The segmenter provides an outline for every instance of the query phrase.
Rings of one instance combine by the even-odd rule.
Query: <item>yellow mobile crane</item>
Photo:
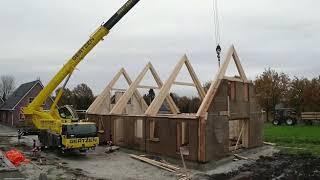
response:
[[[57,104],[63,93],[63,90],[67,83],[72,73],[76,67],[83,59],[109,32],[116,23],[131,9],[140,1],[138,0],[128,0],[107,22],[102,25],[91,35],[89,39],[72,57],[49,82],[44,88],[27,107],[23,108],[23,112],[27,121],[31,122],[39,132],[38,136],[42,146],[54,148],[61,148],[63,151],[73,149],[85,150],[94,148],[99,142],[97,135],[97,129],[95,123],[79,121],[74,110],[69,106],[64,106],[58,109]],[[66,79],[62,87],[56,97],[50,111],[44,111],[41,106],[64,79]]]

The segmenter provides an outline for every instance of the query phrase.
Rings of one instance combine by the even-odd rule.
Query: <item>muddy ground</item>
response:
[[[210,176],[208,175],[198,176],[197,180],[198,179],[209,179],[222,180],[226,179],[243,180],[252,180],[277,179],[279,180],[284,179],[292,180],[315,179],[320,179],[320,157],[315,157],[310,154],[299,154],[293,155],[281,153],[277,153],[270,157],[263,156],[254,162],[253,163],[245,164],[237,170],[226,173],[216,174]]]
[[[9,137],[17,135],[16,130],[2,125],[0,125],[0,150],[5,151],[13,149],[19,149],[26,157],[32,161],[29,163],[21,164],[18,168],[19,172],[0,172],[0,180],[7,178],[23,178],[32,180],[39,179],[40,174],[43,173],[47,175],[48,179],[65,179],[67,180],[78,179],[82,180],[115,179],[177,179],[177,175],[163,170],[159,170],[158,168],[131,158],[128,153],[144,153],[124,149],[111,153],[105,153],[105,147],[98,146],[95,151],[90,151],[84,154],[77,152],[66,154],[62,154],[56,151],[49,150],[41,151],[36,159],[33,157],[31,152],[33,144],[33,139],[37,140],[37,136],[33,136],[23,137],[19,143],[17,137]]]
[[[39,153],[37,158],[33,158],[31,151],[33,139],[37,139],[36,136],[25,137],[18,142],[17,137],[4,137],[4,135],[16,135],[16,130],[2,125],[0,125],[0,148],[3,152],[15,148],[21,150],[27,158],[31,160],[31,163],[23,164],[18,167],[19,171],[6,173],[0,172],[0,179],[13,178],[38,179],[40,174],[43,173],[47,175],[48,179],[127,179],[178,179],[176,174],[158,168],[130,158],[129,154],[143,154],[143,152],[133,151],[121,148],[120,150],[110,154],[106,154],[103,147],[97,147],[95,151],[91,151],[86,154],[75,153],[64,155],[54,151],[43,151]],[[278,153],[278,150],[270,146],[265,146],[257,148],[238,152],[241,156],[247,157],[251,160],[240,160],[234,161],[234,157],[230,154],[230,156],[218,161],[202,164],[187,162],[187,166],[191,175],[192,179],[265,179],[320,179],[320,158],[311,156],[310,154],[303,154],[294,156]],[[165,159],[177,166],[183,167],[179,159]]]

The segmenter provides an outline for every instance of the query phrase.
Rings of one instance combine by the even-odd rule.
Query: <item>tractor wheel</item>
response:
[[[294,125],[294,120],[291,118],[287,118],[285,122],[286,122],[286,125],[290,126]]]
[[[280,125],[280,121],[276,119],[275,120],[274,119],[272,123],[274,123],[272,124],[276,126]]]
[[[308,125],[312,125],[313,124],[312,120],[305,120],[305,124]]]

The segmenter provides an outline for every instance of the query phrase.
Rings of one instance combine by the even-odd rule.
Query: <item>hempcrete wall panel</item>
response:
[[[91,114],[87,116],[91,122],[95,122],[99,127],[99,122],[101,119],[104,123],[104,133],[98,133],[101,142],[105,142],[110,139],[110,133],[112,133],[113,140],[115,144],[124,147],[132,149],[144,151],[173,157],[180,158],[177,148],[177,123],[184,121],[188,123],[189,131],[189,143],[188,147],[189,151],[189,155],[185,156],[185,159],[190,160],[196,161],[198,153],[198,119],[175,119],[164,117],[158,117],[154,118],[146,117],[126,116],[106,115],[93,115]],[[123,119],[123,138],[120,144],[117,144],[115,140],[116,138],[116,133],[114,130],[115,121],[120,118]],[[159,127],[158,132],[160,142],[150,141],[150,120],[155,120]],[[135,121],[142,118],[143,130],[143,138],[137,138],[135,135]]]
[[[257,101],[254,90],[254,87],[251,83],[249,88],[250,104],[250,125],[249,123],[250,128],[249,137],[249,141],[250,147],[254,147],[261,146],[263,143],[263,122],[261,109],[257,102]]]
[[[146,124],[148,128],[146,128],[146,135],[147,139],[146,144],[146,150],[147,152],[156,153],[178,158],[179,156],[177,148],[177,123],[181,122],[183,120],[181,119],[162,118],[156,117],[158,118],[148,118]],[[186,159],[191,160],[197,160],[198,128],[198,121],[194,119],[188,120],[190,119],[182,119],[187,122],[189,127],[189,143],[188,147],[190,152],[188,156],[185,156]],[[154,141],[150,140],[150,120],[154,120],[158,127],[158,135],[159,141]]]
[[[230,100],[229,102],[231,119],[240,119],[249,118],[249,102],[246,102],[244,99],[244,84],[241,82],[234,82],[235,84],[236,93],[235,96],[236,97],[235,100]]]
[[[110,116],[96,115],[91,114],[87,114],[87,116],[90,122],[92,122],[96,123],[98,130],[99,132],[99,130],[103,129],[103,132],[99,133],[98,131],[98,136],[99,138],[100,144],[106,144],[106,142],[110,140],[110,134],[111,134],[113,130],[112,128],[113,126],[111,121]],[[103,126],[102,124],[103,122]]]
[[[110,133],[113,134],[113,140],[115,137],[114,127],[116,118],[123,118],[123,141],[120,146],[133,149],[179,158],[177,143],[177,124],[183,121],[188,122],[189,132],[189,155],[185,157],[186,159],[196,161],[198,160],[198,151],[199,139],[198,135],[199,119],[177,118],[175,119],[167,117],[155,117],[118,115],[94,115],[88,114],[89,120],[96,123],[99,127],[99,122],[102,121],[104,126],[104,132],[98,134],[102,143],[110,139]],[[222,80],[219,88],[213,102],[210,105],[207,116],[205,132],[205,151],[206,161],[209,161],[219,159],[227,155],[229,151],[229,116],[219,114],[228,111],[228,80]],[[249,127],[248,135],[249,137],[249,147],[253,147],[262,145],[262,131],[263,123],[261,117],[260,107],[257,104],[253,85],[249,83],[249,102],[244,100],[243,83],[239,82],[236,82],[236,101],[230,101],[231,118],[250,118],[248,127]],[[157,142],[150,140],[150,120],[155,120],[158,125],[158,135],[159,141]],[[135,135],[135,121],[142,118],[143,126],[143,138],[137,138]]]
[[[205,137],[206,143],[206,161],[215,160],[225,156],[228,151],[229,145],[229,125],[227,116],[219,116],[219,111],[227,111],[227,107],[228,85],[227,81],[223,80],[220,85],[215,98],[212,104],[210,105],[206,122],[206,139]]]

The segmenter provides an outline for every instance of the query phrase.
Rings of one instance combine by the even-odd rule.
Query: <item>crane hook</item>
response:
[[[220,61],[221,55],[220,57],[221,51],[222,50],[220,45],[218,44],[216,48],[217,58],[218,58],[219,68],[220,66]]]

